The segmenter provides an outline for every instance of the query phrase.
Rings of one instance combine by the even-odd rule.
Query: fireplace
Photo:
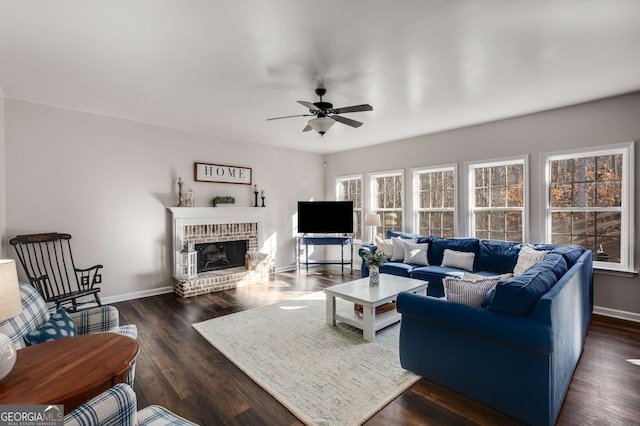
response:
[[[197,252],[198,265],[197,263],[197,272],[199,273],[235,267],[241,267],[245,265],[245,257],[247,254],[247,240],[238,240],[234,241],[224,241],[194,244]]]
[[[168,208],[172,216],[173,228],[172,245],[174,257],[174,291],[183,298],[234,288],[242,285],[258,283],[276,279],[271,257],[267,254],[261,252],[263,241],[261,233],[263,219],[261,209],[246,207],[217,207],[213,208],[201,207],[177,208]],[[180,253],[185,244],[193,245],[198,257],[197,277],[190,279],[178,277]],[[247,265],[245,259],[252,259]]]

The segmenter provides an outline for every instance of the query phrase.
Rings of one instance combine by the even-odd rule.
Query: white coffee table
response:
[[[373,287],[369,286],[369,277],[333,286],[324,289],[326,296],[326,323],[335,327],[337,319],[359,329],[363,330],[363,338],[367,341],[373,341],[375,337],[375,332],[399,321],[402,317],[395,309],[376,315],[376,307],[395,300],[398,294],[403,291],[425,294],[428,286],[427,281],[408,278],[387,274],[380,274],[380,285]],[[362,317],[354,310],[352,315],[336,312],[336,297],[363,305],[363,312]]]

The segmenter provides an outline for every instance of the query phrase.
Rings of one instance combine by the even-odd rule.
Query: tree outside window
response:
[[[362,240],[362,219],[363,215],[362,210],[362,198],[363,194],[362,187],[362,176],[338,178],[336,180],[336,201],[353,201],[354,210],[353,225],[354,232],[353,236],[354,240]]]
[[[479,164],[470,166],[470,176],[472,191],[470,204],[472,208],[472,235],[477,238],[510,241],[523,241],[525,226],[525,159]]]
[[[556,244],[575,244],[594,251],[596,261],[618,264],[627,263],[624,258],[625,249],[623,243],[626,221],[623,217],[626,202],[623,189],[625,160],[623,152],[598,155],[573,155],[567,158],[563,157],[555,159],[551,157],[548,161],[548,202],[550,226],[550,242]]]
[[[372,175],[372,212],[380,215],[381,219],[381,226],[377,228],[376,232],[380,238],[384,238],[387,231],[392,230],[397,231],[403,231],[403,176],[402,172],[395,172],[393,173]]]
[[[453,166],[442,169],[429,169],[414,171],[414,183],[415,193],[414,206],[416,206],[416,224],[415,228],[418,234],[444,238],[454,237],[455,210],[455,171]]]

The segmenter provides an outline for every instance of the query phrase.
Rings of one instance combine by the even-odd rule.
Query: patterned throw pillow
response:
[[[497,284],[501,280],[499,275],[494,277],[486,277],[476,280],[471,280],[452,277],[447,277],[443,278],[443,282],[445,290],[445,296],[448,301],[459,303],[467,305],[480,307],[487,292]]]
[[[405,249],[405,245],[407,242],[412,243],[416,243],[416,239],[405,239],[398,237],[391,237],[392,245],[392,255],[389,261],[396,261],[403,262],[404,258]]]
[[[449,267],[472,271],[475,257],[475,253],[469,252],[456,251],[449,249],[445,249],[441,266],[445,267]]]
[[[404,242],[404,256],[403,263],[412,264],[423,266],[429,266],[427,255],[429,243],[420,244],[418,243]]]
[[[528,269],[533,266],[538,262],[542,260],[543,258],[549,251],[536,250],[528,246],[524,246],[520,251],[518,255],[518,260],[513,272],[513,276],[517,276],[521,275]]]
[[[73,321],[64,309],[60,308],[51,318],[39,328],[28,333],[23,337],[28,346],[67,337],[72,337],[77,335],[77,329]]]

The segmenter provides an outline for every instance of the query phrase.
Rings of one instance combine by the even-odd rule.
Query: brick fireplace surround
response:
[[[274,279],[274,271],[271,260],[268,255],[258,252],[263,245],[262,232],[263,220],[262,213],[259,208],[243,207],[176,207],[167,209],[171,212],[173,225],[172,246],[174,255],[173,282],[174,292],[183,297],[187,297],[234,288],[243,285],[267,281]],[[251,266],[234,267],[201,273],[195,278],[190,280],[177,278],[179,253],[186,243],[193,244],[221,242],[247,239],[247,250],[253,254],[254,262]]]

